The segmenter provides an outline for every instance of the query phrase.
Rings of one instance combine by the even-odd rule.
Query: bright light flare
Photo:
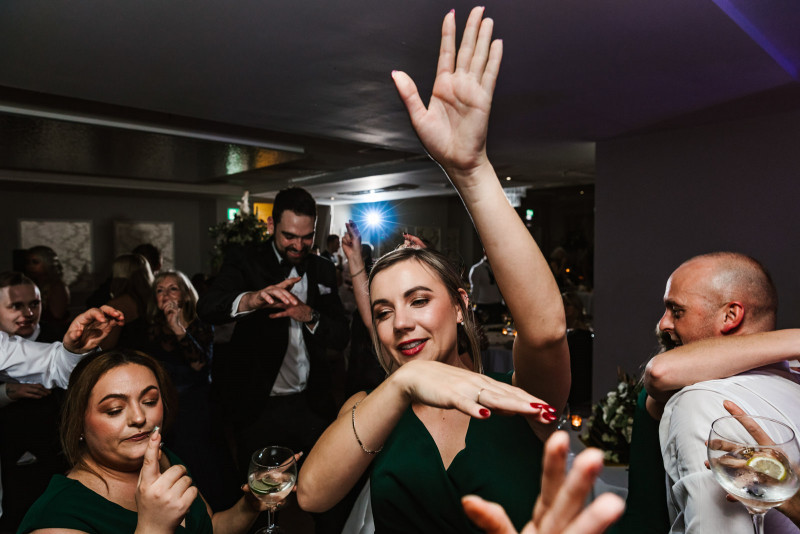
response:
[[[366,222],[368,227],[373,228],[377,228],[381,226],[383,222],[383,218],[381,213],[376,210],[373,210],[366,213],[365,216]]]

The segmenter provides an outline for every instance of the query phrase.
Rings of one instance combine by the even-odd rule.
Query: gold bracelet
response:
[[[365,265],[362,269],[353,274],[351,274],[351,278],[353,278],[358,275],[365,271]]]
[[[358,443],[361,447],[364,452],[368,454],[373,455],[377,454],[381,452],[383,448],[383,445],[377,450],[373,451],[366,448],[360,439],[357,433],[355,425],[355,412],[358,405],[360,404],[361,400],[357,401],[352,409],[351,416],[353,432],[356,439]]]

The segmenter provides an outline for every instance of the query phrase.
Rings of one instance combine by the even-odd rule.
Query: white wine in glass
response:
[[[800,459],[800,449],[794,431],[787,424],[766,417],[746,416],[728,416],[718,419],[712,424],[707,446],[709,465],[716,479],[725,491],[743,503],[752,517],[756,534],[763,534],[763,519],[768,510],[787,501],[800,489],[800,479],[796,472]]]
[[[289,448],[276,446],[271,446],[256,451],[252,456],[248,473],[248,484],[251,491],[258,499],[268,504],[267,512],[268,516],[268,526],[260,530],[255,534],[279,534],[283,532],[274,522],[274,512],[278,504],[288,496],[294,487],[297,479],[297,467],[295,455]]]

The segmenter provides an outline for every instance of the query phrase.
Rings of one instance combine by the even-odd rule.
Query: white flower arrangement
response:
[[[634,414],[639,393],[643,386],[639,381],[618,368],[618,376],[619,382],[616,388],[611,391],[592,408],[592,414],[586,424],[587,432],[581,438],[585,445],[599,448],[604,451],[604,458],[607,463],[627,464],[629,460]]]

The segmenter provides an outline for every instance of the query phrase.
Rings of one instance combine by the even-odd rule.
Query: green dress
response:
[[[466,447],[456,455],[449,468],[445,470],[436,443],[409,406],[375,460],[371,476],[371,497],[376,533],[481,533],[464,514],[460,500],[463,495],[476,494],[485,499],[502,504],[518,531],[530,520],[533,507],[540,488],[543,445],[523,417],[493,415],[486,420],[471,419],[466,436]],[[510,384],[510,374],[491,377]]]
[[[643,389],[639,395],[634,417],[631,444],[628,480],[628,494],[625,513],[621,519],[606,532],[610,534],[665,534],[669,532],[670,524],[667,506],[666,481],[659,441],[659,422],[651,417],[646,409],[647,392]]]
[[[28,511],[18,529],[17,534],[24,534],[38,529],[53,528],[73,529],[93,534],[118,534],[133,533],[136,529],[138,514],[106,499],[78,481],[62,475],[54,475],[45,491]],[[192,504],[185,519],[186,527],[179,526],[175,532],[197,534],[213,534],[212,524],[205,503],[199,495]],[[168,458],[173,465],[180,462],[173,454],[167,452]]]

